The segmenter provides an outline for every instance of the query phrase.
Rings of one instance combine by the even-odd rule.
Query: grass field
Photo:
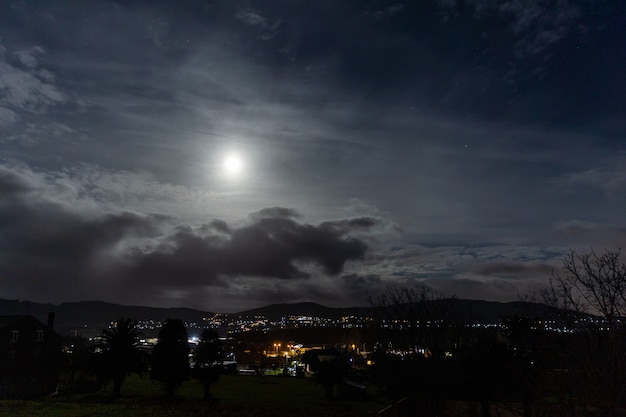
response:
[[[10,400],[0,401],[0,416],[56,417],[123,417],[208,416],[223,417],[316,416],[327,417],[344,416],[371,416],[384,407],[386,403],[382,400],[354,401],[327,400],[323,395],[323,388],[313,380],[278,376],[245,376],[223,375],[218,383],[212,387],[213,401],[202,400],[202,386],[194,380],[183,383],[178,392],[176,400],[167,400],[163,398],[160,384],[147,378],[130,377],[123,386],[121,399],[111,400],[110,392],[104,391],[93,394],[85,394],[68,396],[57,396],[28,401]]]

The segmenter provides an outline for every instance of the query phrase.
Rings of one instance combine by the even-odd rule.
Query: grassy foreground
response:
[[[179,390],[177,399],[172,401],[163,399],[160,384],[147,378],[131,377],[127,380],[122,389],[122,398],[111,400],[110,393],[105,390],[94,394],[49,397],[41,399],[25,401],[17,400],[0,400],[0,415],[39,417],[118,417],[212,416],[219,417],[233,416],[250,417],[288,416],[354,417],[370,416],[385,406],[384,402],[373,400],[356,402],[348,401],[329,401],[323,397],[323,388],[313,380],[274,376],[245,376],[225,375],[212,387],[213,401],[202,400],[202,386],[194,380],[183,383]]]

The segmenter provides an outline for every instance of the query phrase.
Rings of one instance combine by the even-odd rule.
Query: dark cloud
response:
[[[341,277],[344,282],[345,288],[354,290],[355,289],[361,290],[364,289],[376,289],[381,286],[382,282],[380,277],[376,275],[361,275],[353,273],[352,274],[348,274]]]
[[[546,277],[550,276],[551,272],[554,268],[554,266],[547,264],[539,264],[510,261],[502,261],[498,262],[484,263],[476,265],[471,270],[478,275],[520,279],[527,279],[531,277],[541,276]]]
[[[466,299],[475,299],[493,301],[503,301],[507,302],[514,301],[518,301],[521,296],[529,292],[522,286],[520,286],[510,280],[500,279],[495,279],[483,280],[464,278],[448,279],[450,280],[432,279],[421,281],[420,284],[432,288],[437,291],[448,297],[455,296]]]
[[[208,224],[201,226],[201,229],[208,233],[220,233],[226,235],[228,235],[232,233],[231,229],[228,224],[224,221],[215,219]]]
[[[335,275],[341,273],[346,262],[362,259],[368,247],[364,239],[351,236],[352,232],[372,231],[380,224],[380,220],[361,218],[324,222],[318,226],[297,222],[298,215],[294,210],[278,207],[268,208],[251,215],[249,224],[233,226],[222,220],[215,220],[199,226],[188,225],[164,215],[147,215],[128,212],[102,213],[81,209],[76,205],[60,203],[47,194],[45,181],[32,172],[21,173],[4,167],[0,172],[0,189],[4,190],[0,204],[0,274],[3,278],[2,286],[6,294],[30,293],[42,295],[42,291],[52,298],[74,297],[116,296],[117,286],[129,294],[154,293],[162,289],[185,291],[195,287],[209,286],[226,288],[236,283],[239,277],[287,280],[309,278],[312,265],[320,268],[322,274]],[[42,183],[37,186],[37,177]]]
[[[14,172],[4,167],[0,166],[0,204],[5,201],[6,201],[9,196],[13,194],[18,194],[33,190],[33,189],[26,179],[18,175]]]
[[[300,279],[309,277],[308,273],[297,265],[301,263],[317,265],[327,274],[335,275],[341,272],[346,261],[362,259],[367,249],[365,241],[349,236],[353,230],[363,228],[364,219],[354,222],[359,227],[351,226],[351,220],[346,220],[344,227],[336,227],[331,223],[325,222],[318,226],[299,223],[284,214],[295,215],[293,211],[280,208],[263,210],[264,216],[254,216],[252,224],[236,228],[228,228],[221,222],[221,234],[205,234],[211,229],[203,227],[198,230],[187,227],[179,227],[176,232],[164,239],[154,251],[145,254],[136,252],[127,258],[129,277],[138,277],[147,282],[168,283],[172,282],[207,283],[226,285],[225,276],[265,277],[283,279]],[[380,223],[373,219],[367,223],[370,229]],[[271,212],[276,217],[268,217]]]
[[[0,2],[0,289],[7,295],[48,300],[94,298],[171,305],[206,299],[226,307],[242,294],[248,302],[362,299],[362,292],[395,284],[411,286],[427,282],[463,296],[507,297],[507,292],[539,280],[543,267],[571,248],[623,247],[625,195],[624,132],[626,55],[617,39],[623,39],[626,15],[623,2],[603,1],[450,0],[349,2],[276,0],[271,2],[115,1],[93,2]],[[238,152],[245,165],[238,177],[223,174],[223,155]]]
[[[280,218],[295,219],[301,216],[294,210],[289,208],[279,207],[271,207],[262,209],[257,212],[250,215],[251,219],[256,220],[267,218]]]
[[[382,222],[380,219],[369,217],[359,217],[359,218],[336,220],[338,221],[328,221],[321,224],[320,227],[325,228],[333,229],[345,232],[349,230],[360,229],[368,229],[378,225]]]
[[[626,247],[626,227],[619,225],[613,225],[601,224],[577,220],[572,220],[560,223],[555,228],[554,233],[555,237],[575,248],[585,247],[583,250],[590,250],[591,248],[602,249],[612,249]]]
[[[34,206],[17,203],[13,206],[5,202],[0,209],[3,220],[0,224],[0,274],[3,278],[2,287],[5,294],[20,297],[28,296],[43,299],[48,298],[60,300],[81,297],[93,298],[102,293],[102,285],[92,285],[93,278],[100,276],[100,270],[111,265],[102,265],[103,258],[119,244],[130,238],[146,238],[155,236],[163,220],[163,216],[149,216],[132,213],[109,214],[98,217],[81,216],[50,204],[41,204]]]

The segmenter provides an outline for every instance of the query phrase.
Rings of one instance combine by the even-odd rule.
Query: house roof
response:
[[[33,320],[39,323],[44,326],[46,325],[30,315],[6,315],[4,316],[0,316],[0,329],[14,326],[19,323],[25,320]]]

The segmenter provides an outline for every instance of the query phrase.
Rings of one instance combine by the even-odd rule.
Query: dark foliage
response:
[[[121,395],[121,387],[127,375],[131,373],[136,373],[143,376],[147,369],[147,357],[146,353],[140,344],[141,333],[137,328],[137,321],[125,318],[120,318],[112,328],[103,330],[102,334],[104,339],[100,356],[100,362],[102,366],[100,371],[111,378],[113,382],[113,396],[117,397]]]
[[[348,372],[349,368],[349,358],[342,352],[333,348],[331,349],[318,349],[305,352],[302,359],[304,363],[308,364],[311,371],[315,372],[318,380],[324,388],[326,397],[330,399],[341,397],[341,382]]]
[[[601,411],[604,416],[626,415],[626,354],[623,349],[626,344],[626,328],[623,323],[626,312],[626,265],[623,261],[620,250],[607,250],[600,254],[593,252],[581,254],[572,251],[564,258],[562,271],[553,273],[549,290],[544,292],[545,301],[563,311],[576,313],[587,312],[599,315],[599,321],[582,323],[576,320],[576,315],[570,314],[560,318],[578,333],[570,337],[577,341],[564,347],[563,354],[570,358],[567,368],[567,375],[572,379],[582,384],[568,384],[570,391],[567,396],[574,399],[583,409],[594,408]]]
[[[159,339],[152,353],[151,370],[151,378],[162,382],[166,397],[173,398],[177,387],[184,381],[188,380],[190,372],[188,336],[187,331],[182,321],[177,319],[167,319],[159,332]]]
[[[212,384],[218,382],[222,368],[223,363],[222,358],[222,344],[216,331],[207,329],[203,331],[201,338],[194,352],[193,356],[194,362],[193,377],[200,381],[203,385],[204,389],[204,399],[211,399],[211,393],[210,389]]]
[[[105,375],[106,371],[106,367],[101,359],[101,355],[94,352],[95,348],[85,337],[76,336],[68,338],[63,342],[65,349],[62,355],[61,369],[58,391],[64,394],[95,392],[101,389],[104,384],[104,380],[111,377]]]

